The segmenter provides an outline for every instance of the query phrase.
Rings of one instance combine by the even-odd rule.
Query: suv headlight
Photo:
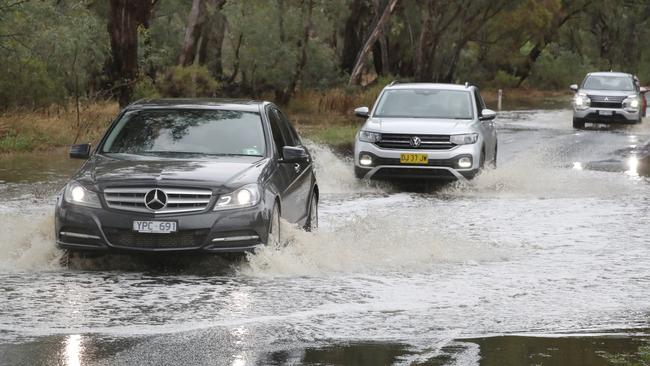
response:
[[[450,142],[456,145],[463,145],[476,143],[478,139],[478,133],[470,133],[472,134],[467,134],[451,135],[450,138]]]
[[[77,205],[97,208],[101,208],[101,204],[98,196],[96,193],[89,190],[84,187],[78,182],[72,181],[67,184],[64,193],[64,200],[68,203]]]
[[[623,102],[623,107],[627,110],[636,111],[639,109],[641,102],[638,96],[634,95],[630,96],[628,96]]]
[[[574,107],[578,110],[582,110],[586,109],[590,107],[590,98],[585,94],[576,94],[574,97],[573,101]]]
[[[232,193],[221,195],[218,199],[215,205],[214,211],[231,209],[249,207],[255,206],[259,203],[261,195],[257,184],[250,184],[238,189]]]
[[[361,130],[359,134],[359,140],[363,142],[368,142],[372,143],[377,142],[381,140],[381,135],[380,133]]]

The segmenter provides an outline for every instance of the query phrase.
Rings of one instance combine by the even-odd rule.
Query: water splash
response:
[[[0,222],[4,223],[0,227],[0,270],[30,270],[34,269],[49,270],[59,268],[59,260],[62,252],[55,247],[54,228],[54,221],[52,213],[31,213],[27,214],[0,214]]]

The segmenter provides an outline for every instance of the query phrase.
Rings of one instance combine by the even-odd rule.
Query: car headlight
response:
[[[590,99],[587,95],[583,94],[576,94],[573,100],[574,107],[578,110],[582,110],[586,109],[590,107]]]
[[[261,195],[260,194],[258,184],[251,184],[238,189],[232,193],[221,195],[218,199],[214,209],[215,211],[220,210],[224,210],[238,208],[251,207],[256,205],[259,203]]]
[[[625,109],[631,110],[635,111],[639,109],[640,103],[640,99],[635,94],[634,96],[630,96],[626,98],[623,102],[623,105]]]
[[[467,134],[451,135],[450,138],[450,142],[456,145],[463,145],[476,143],[478,139],[478,133],[470,133],[472,134]]]
[[[361,130],[359,134],[359,137],[360,141],[373,143],[381,140],[381,135],[380,133]]]
[[[101,208],[101,204],[98,195],[94,192],[87,189],[77,182],[72,181],[68,183],[65,189],[64,194],[64,199],[67,203],[90,207]]]

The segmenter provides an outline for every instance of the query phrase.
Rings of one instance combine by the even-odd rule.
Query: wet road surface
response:
[[[285,225],[289,243],[282,249],[265,248],[244,261],[227,261],[217,258],[147,258],[118,256],[78,261],[71,270],[59,267],[60,252],[53,248],[53,195],[79,163],[53,154],[4,159],[0,165],[0,346],[0,364],[152,364],[202,364],[235,365],[278,364],[402,364],[517,365],[522,364],[607,365],[613,354],[643,352],[650,326],[648,291],[650,287],[650,181],[643,174],[650,136],[650,123],[625,128],[572,130],[570,110],[504,112],[499,115],[499,169],[487,171],[468,185],[455,184],[406,192],[384,185],[368,185],[354,180],[350,163],[322,146],[312,146],[322,193],[320,230],[310,234]]]

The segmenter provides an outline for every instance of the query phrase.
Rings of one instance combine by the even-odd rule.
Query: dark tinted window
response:
[[[247,155],[257,155],[261,156],[265,154],[265,141],[261,119],[258,113],[227,110],[142,110],[127,112],[117,124],[108,137],[102,151],[106,153],[129,153],[136,154],[140,153],[155,154],[184,153],[218,155],[228,154]]]
[[[268,110],[268,114],[271,127],[271,130],[278,154],[282,155],[282,148],[285,146],[291,145],[291,138],[283,122],[280,117],[275,108],[269,107]]]
[[[302,144],[298,134],[294,127],[291,124],[286,116],[282,111],[278,110],[276,110],[282,124],[286,129],[291,139],[291,145],[293,146],[297,146]]]

